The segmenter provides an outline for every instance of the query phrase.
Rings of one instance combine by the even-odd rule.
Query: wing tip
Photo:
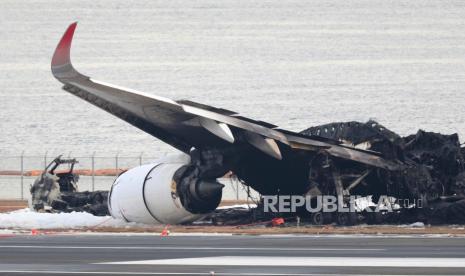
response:
[[[77,26],[78,22],[77,21],[70,24],[61,39],[57,46],[53,56],[51,64],[52,68],[55,66],[62,66],[71,63],[70,58],[70,51],[71,45],[75,30]]]

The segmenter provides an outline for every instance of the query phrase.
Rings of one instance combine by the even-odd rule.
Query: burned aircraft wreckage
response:
[[[64,90],[110,113],[185,153],[185,158],[169,158],[128,170],[115,180],[108,199],[110,213],[115,217],[143,223],[183,223],[190,222],[215,210],[221,200],[223,185],[215,180],[231,171],[247,185],[264,195],[339,195],[344,198],[350,195],[370,195],[375,198],[385,195],[400,199],[423,200],[423,208],[405,208],[402,219],[424,220],[430,223],[465,223],[465,183],[464,150],[460,145],[458,135],[444,135],[420,131],[415,135],[401,137],[375,122],[360,123],[356,122],[336,123],[310,128],[299,133],[288,131],[271,124],[243,117],[232,111],[184,100],[176,101],[100,82],[81,74],[73,68],[70,58],[70,48],[76,22],[69,27],[58,45],[52,60],[52,73],[64,86]],[[342,213],[336,215],[339,222],[354,221]],[[317,223],[330,221],[318,219]]]
[[[50,163],[33,183],[30,190],[31,194],[30,208],[38,212],[47,212],[54,211],[65,212],[82,211],[101,216],[108,215],[107,199],[108,195],[107,191],[78,192],[78,187],[79,175],[73,172],[75,164],[79,162],[75,159],[63,159],[60,155]],[[59,171],[57,170],[61,165],[70,166],[65,170]]]

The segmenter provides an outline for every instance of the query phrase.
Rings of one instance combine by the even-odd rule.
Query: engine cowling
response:
[[[113,217],[123,219],[130,222],[136,222],[150,224],[158,223],[169,224],[179,224],[194,221],[217,207],[221,199],[223,186],[215,181],[210,181],[189,177],[184,177],[184,172],[191,170],[189,155],[177,155],[163,158],[153,163],[131,169],[122,174],[114,181],[109,195],[108,204],[110,213]]]

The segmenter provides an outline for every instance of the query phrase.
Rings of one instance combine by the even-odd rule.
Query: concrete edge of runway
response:
[[[206,232],[202,233],[197,232],[187,233],[172,233],[164,237],[175,236],[185,237],[196,236],[218,237],[231,236],[236,236],[272,238],[304,237],[319,238],[317,237],[326,238],[352,238],[356,237],[371,238],[448,238],[463,238],[465,235],[435,234],[375,234],[307,234],[251,234],[243,233],[245,234],[231,233],[210,233]],[[69,235],[82,236],[160,236],[160,232],[104,232],[82,231],[66,231],[52,232],[36,230],[32,231],[18,230],[0,229],[0,238],[19,236],[29,236],[52,235],[65,236]]]

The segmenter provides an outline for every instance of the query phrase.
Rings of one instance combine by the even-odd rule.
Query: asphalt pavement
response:
[[[0,275],[74,275],[78,274],[93,275],[421,275],[465,275],[465,237],[373,236],[227,236],[221,235],[177,236],[161,237],[157,234],[149,235],[106,235],[71,234],[67,235],[7,236],[0,237]]]

